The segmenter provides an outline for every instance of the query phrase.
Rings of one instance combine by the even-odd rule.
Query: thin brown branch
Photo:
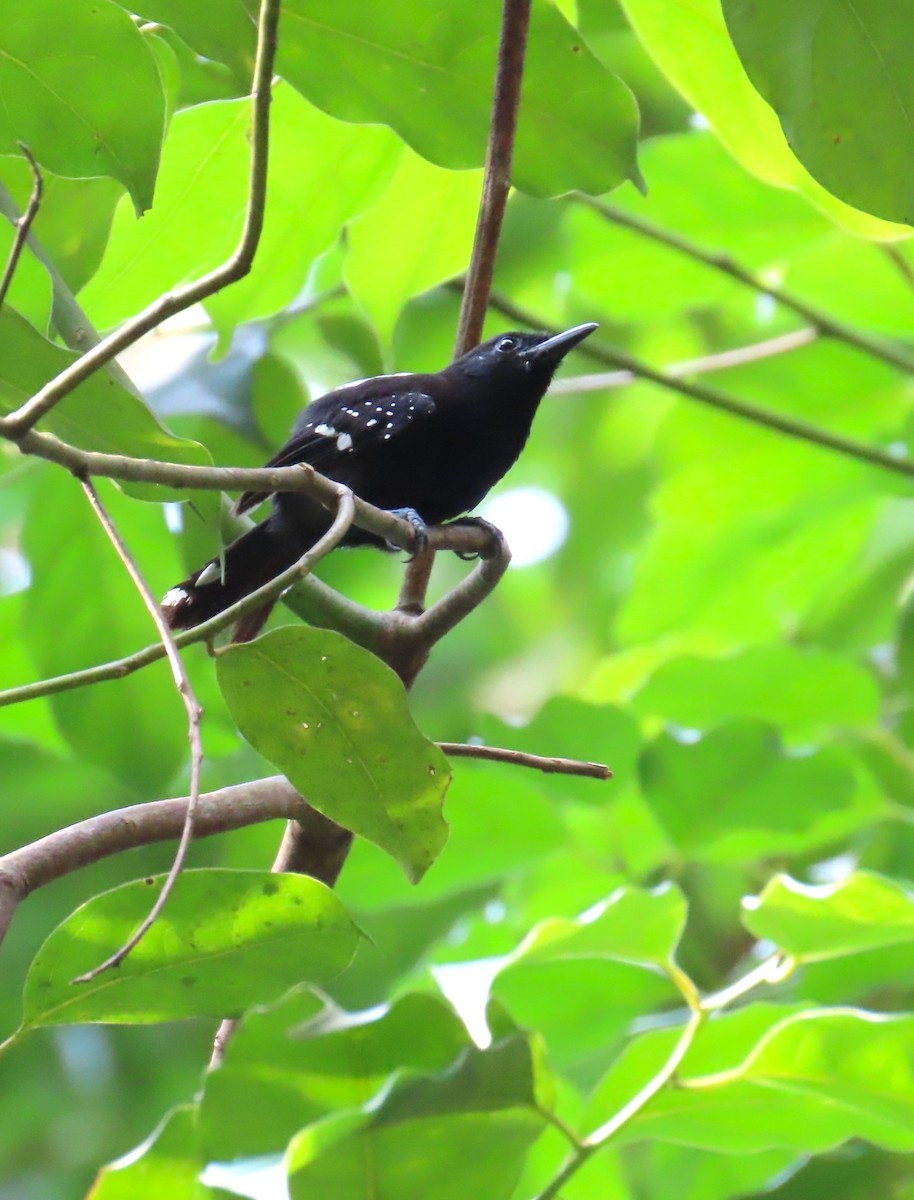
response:
[[[914,459],[856,441],[802,420],[761,408],[723,391],[675,377],[666,371],[654,368],[624,352],[595,343],[592,338],[581,346],[595,359],[639,379],[645,379],[667,390],[768,429],[908,478],[914,478]],[[550,326],[506,299],[492,295],[491,307],[510,315],[521,324],[549,331]]]
[[[269,143],[269,111],[273,70],[276,53],[280,0],[261,0],[258,21],[258,37],[253,79],[250,178],[245,224],[237,248],[227,261],[195,282],[167,292],[116,330],[49,382],[12,414],[0,422],[0,433],[18,439],[68,394],[117,355],[168,318],[208,298],[228,285],[241,279],[250,271],[259,242],[264,221]]]
[[[36,890],[72,872],[128,850],[179,838],[185,826],[189,797],[153,801],[95,815],[0,857],[0,941],[5,933],[15,906]],[[194,822],[195,838],[207,837],[271,820],[292,818],[307,828],[326,820],[306,803],[284,776],[273,776],[200,795]]]
[[[144,937],[164,908],[183,869],[193,835],[195,814],[200,792],[200,778],[203,756],[201,729],[202,709],[198,701],[174,638],[153,592],[90,479],[80,481],[95,514],[124,565],[153,621],[172,671],[175,687],[186,710],[191,757],[190,772],[190,795],[179,845],[165,882],[148,914],[128,940],[101,964],[75,979],[75,983],[89,982],[107,970],[119,966]]]
[[[571,198],[574,202],[590,208],[611,222],[674,250],[739,282],[761,294],[769,296],[784,307],[794,312],[824,335],[849,345],[872,357],[878,358],[907,373],[914,372],[914,356],[901,346],[871,336],[839,320],[785,288],[769,283],[726,253],[710,251],[682,236],[634,214],[582,193],[575,193]]]
[[[398,611],[413,615],[421,615],[425,608],[426,598],[435,559],[435,551],[429,548],[414,554],[406,565],[403,582],[396,607]]]
[[[693,359],[670,364],[662,368],[667,375],[673,378],[681,378],[734,368],[781,355],[806,346],[817,340],[819,334],[815,329],[805,328],[759,342]],[[637,377],[630,371],[615,371],[568,377],[554,381],[550,389],[550,395],[573,395],[625,386],[633,382]]]
[[[524,767],[544,772],[586,777],[601,780],[610,780],[614,774],[606,764],[558,757],[542,756],[517,750],[467,743],[438,742],[439,747],[449,758],[460,757],[480,759]]]
[[[40,209],[43,193],[43,177],[40,169],[28,146],[20,142],[19,147],[29,164],[33,175],[33,187],[24,214],[15,221],[15,236],[0,283],[0,310],[2,308],[13,280],[18,264],[27,241],[30,229]]]
[[[515,135],[519,110],[531,6],[531,0],[504,0],[496,79],[482,194],[471,260],[462,304],[454,357],[460,357],[480,341],[491,288],[501,229],[511,183],[511,170]]]

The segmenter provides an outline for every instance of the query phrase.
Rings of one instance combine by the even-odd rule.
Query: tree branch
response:
[[[19,147],[29,164],[32,171],[34,183],[24,214],[15,221],[15,235],[0,283],[0,310],[4,304],[32,225],[40,209],[43,193],[43,177],[39,167],[30,150],[25,144],[20,142]]]
[[[0,429],[6,436],[17,438],[30,429],[61,400],[119,353],[171,316],[207,298],[249,272],[258,246],[264,220],[269,142],[269,109],[271,98],[271,83],[276,51],[280,0],[261,0],[258,22],[258,39],[253,79],[250,184],[244,228],[237,248],[226,262],[197,281],[166,293],[105,338],[43,387],[17,410],[0,422]]]
[[[531,6],[531,0],[504,0],[496,79],[482,195],[470,265],[464,291],[454,357],[459,357],[480,342],[493,277],[502,223],[511,183],[511,171],[515,134],[519,110]]]
[[[487,523],[477,525],[463,525],[465,530],[482,534],[486,538],[485,548],[479,551],[479,559],[472,573],[455,586],[450,592],[410,624],[411,636],[422,643],[427,651],[478,606],[495,588],[507,569],[511,558],[510,550],[499,530]]]
[[[768,283],[726,253],[711,252],[682,236],[626,211],[582,193],[576,193],[570,198],[575,202],[590,208],[611,222],[668,247],[730,277],[777,302],[797,314],[822,334],[854,347],[864,353],[882,360],[907,373],[914,372],[914,356],[899,347],[868,335],[838,320],[784,288]]]
[[[36,890],[72,872],[128,850],[179,838],[185,825],[189,797],[140,804],[93,816],[0,857],[0,942],[18,903]],[[197,839],[276,819],[294,819],[307,828],[327,820],[309,806],[283,776],[274,776],[205,793],[199,797],[194,825]]]
[[[438,742],[438,747],[450,758],[459,757],[474,758],[530,768],[546,773],[554,773],[608,780],[612,778],[613,773],[609,767],[600,763],[557,757],[545,757],[517,750],[467,743]]]
[[[275,468],[234,468],[197,466],[81,450],[49,434],[30,431],[16,441],[21,452],[57,463],[79,477],[85,475],[115,479],[122,482],[143,482],[159,484],[175,489],[214,491],[255,491],[270,494],[281,492],[302,492],[315,498],[331,511],[335,508],[337,483],[318,473],[307,463]],[[355,524],[405,549],[414,546],[415,531],[407,521],[356,498]]]
[[[827,430],[802,420],[761,408],[722,391],[677,378],[667,371],[656,369],[622,351],[595,344],[592,338],[581,347],[587,349],[590,356],[635,378],[647,380],[665,389],[719,410],[788,436],[909,478],[914,478],[914,459],[904,455],[897,455]],[[492,295],[491,306],[529,327],[550,331],[550,326],[506,299]]]

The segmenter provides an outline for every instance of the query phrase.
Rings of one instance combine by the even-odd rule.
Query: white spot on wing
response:
[[[188,599],[188,593],[183,587],[173,587],[166,593],[161,602],[161,607],[164,608],[176,607],[184,601]]]
[[[353,445],[353,440],[351,436],[347,431],[338,436],[336,445],[338,450],[342,452],[344,451],[351,450]]]
[[[315,427],[315,433],[321,436],[329,437],[333,437],[337,436],[337,430],[332,426],[322,422]]]

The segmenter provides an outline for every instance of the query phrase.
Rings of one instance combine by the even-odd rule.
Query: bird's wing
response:
[[[289,442],[265,465],[269,468],[308,463],[321,473],[333,478],[346,469],[354,457],[367,449],[395,439],[415,423],[425,420],[435,412],[435,404],[431,396],[420,390],[398,391],[391,381],[381,378],[339,389],[308,406],[299,418]],[[267,493],[246,492],[236,503],[235,512],[243,513],[267,498]],[[365,385],[387,384],[375,387]]]

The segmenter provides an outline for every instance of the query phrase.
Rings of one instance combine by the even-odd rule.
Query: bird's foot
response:
[[[414,535],[413,546],[409,557],[410,561],[427,549],[429,541],[427,524],[415,509],[408,507],[388,510],[391,514],[404,520],[412,527]],[[402,548],[389,540],[385,543],[391,551],[397,551]]]
[[[471,517],[457,518],[457,520],[448,522],[448,527],[460,526],[476,528],[484,530],[491,537],[493,546],[500,549],[504,543],[504,537],[501,531],[492,523],[480,517]],[[481,557],[487,558],[494,557],[497,550],[492,553],[468,552],[454,550],[455,555],[463,561],[473,561]]]

